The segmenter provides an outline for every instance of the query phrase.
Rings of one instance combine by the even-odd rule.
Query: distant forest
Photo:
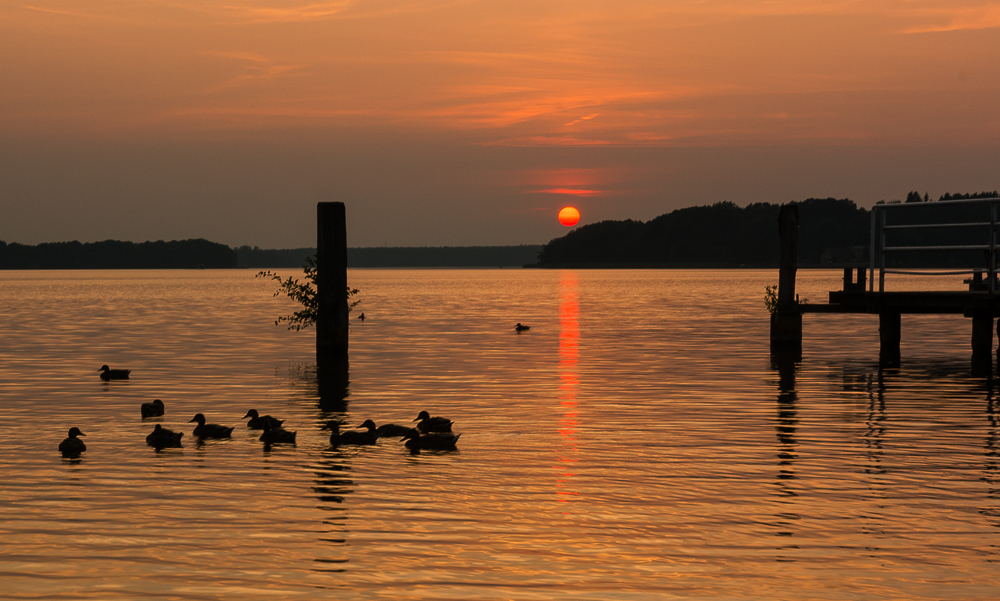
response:
[[[306,263],[306,258],[316,254],[316,248],[278,249],[263,249],[247,246],[235,248],[201,239],[166,242],[162,241],[137,243],[111,240],[91,243],[69,242],[45,243],[34,246],[0,241],[0,269],[154,269],[163,268],[186,269],[209,268],[302,268]],[[381,247],[348,249],[348,267],[499,267],[520,266],[537,261],[541,245],[477,247]]]
[[[583,226],[545,244],[534,267],[777,267],[779,260],[779,244],[777,222],[780,204],[754,203],[742,208],[731,202],[721,202],[713,205],[678,209],[646,222],[630,220],[600,222]],[[800,266],[832,267],[866,265],[869,259],[871,212],[848,199],[809,199],[799,202],[798,262]],[[989,221],[988,208],[934,203],[926,193],[909,192],[905,203],[924,203],[920,211],[908,211],[909,218],[922,222]],[[988,226],[978,231],[960,228],[943,228],[931,234],[921,232],[923,243],[968,244],[968,236],[988,234]],[[954,264],[970,257],[933,257],[925,254],[894,255],[893,266],[923,264],[928,266]],[[938,200],[954,200],[998,197],[998,191],[970,194],[945,194]],[[892,242],[901,245],[907,240],[904,232]]]
[[[645,222],[634,220],[604,221],[579,227],[545,245],[448,247],[373,247],[348,249],[348,267],[640,267],[776,267],[780,258],[777,225],[779,204],[755,203],[742,208],[729,201],[711,205],[679,209]],[[0,269],[8,269],[301,268],[316,248],[273,249],[245,246],[234,248],[202,239],[135,243],[118,241],[45,243],[34,246],[0,241]],[[798,264],[804,267],[831,267],[868,265],[871,212],[848,199],[812,198],[799,202]],[[940,222],[963,223],[990,221],[989,206],[933,202],[928,195],[910,191],[903,203],[920,205],[890,218],[910,220],[892,224]],[[943,245],[988,244],[989,226],[913,230],[892,231],[891,244],[903,246],[913,243]],[[983,262],[982,251],[960,251],[938,256],[926,253],[893,253],[891,266],[975,265]],[[1000,197],[997,191],[965,194],[944,194],[939,201]]]
[[[111,240],[90,243],[70,242],[46,243],[33,246],[0,241],[0,269],[156,269],[160,268],[183,269],[212,268],[235,268],[237,264],[237,254],[235,250],[225,245],[202,239],[137,243]]]

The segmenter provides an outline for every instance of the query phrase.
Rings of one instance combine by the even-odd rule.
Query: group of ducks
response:
[[[442,417],[433,417],[426,411],[421,411],[413,421],[418,422],[415,427],[392,424],[377,426],[370,418],[357,427],[366,430],[350,430],[341,432],[339,422],[329,421],[323,428],[331,430],[330,445],[336,447],[350,445],[374,445],[379,438],[399,438],[403,440],[407,449],[414,453],[424,450],[448,451],[456,449],[456,444],[461,434],[452,433],[452,421]],[[249,419],[246,425],[251,429],[263,431],[259,439],[267,445],[276,444],[294,444],[297,432],[282,428],[284,421],[268,415],[261,416],[256,409],[250,409],[244,417]],[[200,440],[230,438],[234,428],[206,422],[204,414],[198,413],[188,423],[197,423],[192,434]],[[159,450],[166,448],[180,447],[183,432],[176,432],[157,424],[146,438],[147,444]],[[86,435],[78,428],[73,426],[68,432],[68,437],[60,443],[59,450],[64,458],[78,458],[86,449],[86,444],[78,437]],[[165,405],[160,399],[140,405],[141,418],[159,417],[165,415]],[[126,379],[129,370],[110,370],[103,366],[101,379]],[[124,376],[112,376],[105,378],[106,373],[124,372]]]

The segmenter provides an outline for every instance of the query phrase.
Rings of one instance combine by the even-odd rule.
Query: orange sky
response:
[[[579,202],[585,224],[596,219],[651,218],[675,208],[720,200],[781,202],[813,196],[850,197],[866,205],[916,189],[932,194],[1000,188],[996,173],[1000,127],[1000,2],[972,1],[567,1],[493,2],[429,0],[312,2],[38,0],[0,3],[0,159],[0,208],[13,217],[0,227],[0,240],[27,242],[67,239],[206,237],[231,244],[310,245],[313,227],[303,223],[317,200],[347,201],[353,245],[409,244],[540,243],[562,233],[554,217],[563,196]],[[90,210],[125,215],[116,225],[94,218]],[[243,213],[274,215],[260,225]]]

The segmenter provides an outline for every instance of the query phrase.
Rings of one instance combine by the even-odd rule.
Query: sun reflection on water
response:
[[[579,383],[579,305],[578,282],[574,271],[561,271],[559,285],[559,316],[560,330],[558,351],[560,384],[558,390],[558,398],[561,406],[558,432],[562,443],[558,458],[560,463],[555,466],[556,472],[557,500],[564,503],[572,500],[581,494],[570,486],[571,479],[576,475],[578,414],[577,390]]]

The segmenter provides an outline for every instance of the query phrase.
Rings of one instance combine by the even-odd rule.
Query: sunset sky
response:
[[[812,197],[848,197],[866,206],[916,190],[931,194],[1000,189],[1000,1],[939,0],[464,1],[406,0],[315,2],[180,0],[0,0],[0,241],[22,242],[206,238],[231,245],[310,246],[315,243],[315,202],[335,199],[347,203],[350,246],[543,243],[566,232],[555,216],[567,203],[581,208],[583,225],[604,219],[649,219],[680,207],[718,202],[784,202]]]

